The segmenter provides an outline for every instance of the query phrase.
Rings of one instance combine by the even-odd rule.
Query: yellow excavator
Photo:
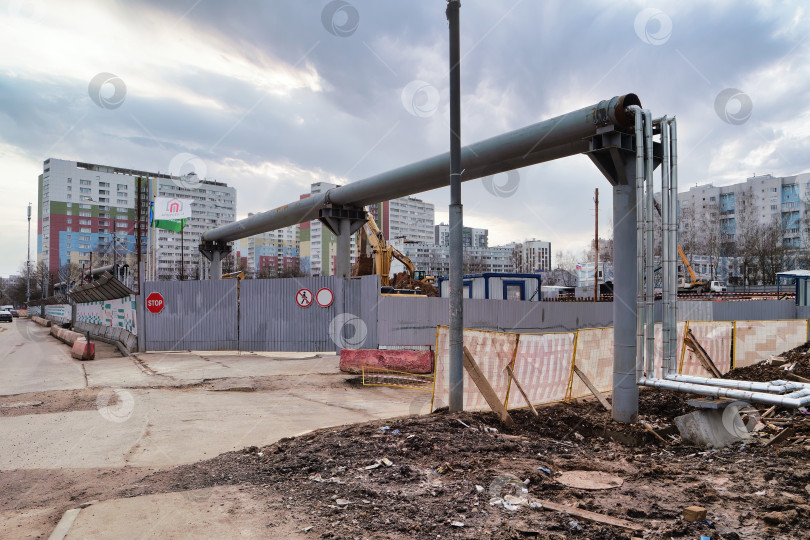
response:
[[[355,276],[376,274],[380,276],[381,287],[393,287],[394,283],[390,275],[391,266],[393,259],[399,260],[404,266],[409,279],[431,286],[435,281],[434,276],[426,276],[424,271],[416,271],[412,262],[409,258],[388,243],[380,230],[371,214],[367,214],[367,220],[359,232],[358,260],[353,272]]]

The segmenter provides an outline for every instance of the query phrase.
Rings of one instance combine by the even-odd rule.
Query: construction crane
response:
[[[707,292],[709,289],[709,282],[698,279],[679,242],[678,241],[677,247],[679,255],[688,274],[691,281],[687,282],[685,278],[681,278],[678,287],[678,292]],[[654,206],[660,217],[661,215],[661,208],[657,200],[653,199]],[[660,268],[660,266],[656,268],[656,273]]]
[[[360,230],[359,238],[358,261],[352,275],[368,275],[373,274],[380,275],[381,287],[390,287],[394,285],[390,276],[390,270],[393,259],[399,260],[404,266],[409,278],[428,285],[430,280],[435,279],[431,276],[425,276],[425,271],[416,271],[412,262],[409,258],[388,243],[380,230],[371,214],[367,214],[367,221]],[[367,255],[370,246],[372,252],[371,256]]]

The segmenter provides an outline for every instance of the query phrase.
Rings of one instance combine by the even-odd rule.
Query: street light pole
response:
[[[27,210],[28,227],[27,252],[27,274],[26,279],[27,283],[26,292],[26,309],[30,304],[30,237],[31,215],[31,204],[30,201]]]

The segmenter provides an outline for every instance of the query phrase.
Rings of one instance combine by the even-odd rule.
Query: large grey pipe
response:
[[[596,104],[464,147],[461,151],[462,182],[589,151],[589,139],[602,126],[613,124],[620,128],[632,127],[634,119],[624,111],[629,106],[640,106],[640,99],[634,94],[625,94]],[[449,152],[436,156],[309,197],[205,232],[202,237],[203,241],[229,242],[257,234],[317,219],[320,209],[329,203],[359,207],[447,186],[449,182],[448,170]]]

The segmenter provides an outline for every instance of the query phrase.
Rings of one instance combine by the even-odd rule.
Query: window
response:
[[[109,195],[109,190],[104,190],[100,189],[99,192],[100,195]]]
[[[67,194],[66,196],[67,200],[71,200],[72,197],[71,194]]]
[[[85,233],[91,233],[91,229],[89,228],[82,228],[81,227],[80,232]]]
[[[90,236],[79,236],[79,241],[90,241]]]
[[[80,195],[80,200],[85,201],[91,201],[92,199],[92,197],[86,195],[82,195],[81,197]]]
[[[67,183],[70,183],[68,184],[72,183],[72,178],[67,178]]]
[[[67,191],[72,191],[72,186],[67,186]]]
[[[82,209],[91,209],[92,207],[92,205],[88,204],[79,204],[79,208]]]
[[[120,205],[127,205],[127,202],[129,202],[125,199],[117,199],[117,204]]]
[[[100,197],[98,202],[107,203],[109,202],[109,198],[105,197]]]
[[[66,221],[67,224],[71,224],[72,223],[72,219],[70,218],[69,217]]]
[[[90,244],[82,243],[80,243],[79,246],[80,249],[90,249]]]
[[[128,186],[125,184],[118,184],[117,187],[117,189],[122,190],[127,190]]]
[[[67,227],[66,230],[67,233],[72,232],[72,227]]]
[[[91,212],[90,212],[83,211],[79,213],[80,218],[81,217],[92,217]]]
[[[108,187],[111,185],[107,182],[99,182],[99,186],[102,187]]]
[[[72,210],[67,210],[66,213],[66,215],[71,216],[72,214]]]
[[[126,192],[118,191],[117,194],[118,197],[127,197],[128,195],[128,193]]]
[[[91,220],[79,220],[79,224],[82,225],[90,225],[92,224]]]
[[[80,182],[81,185],[91,185],[91,181],[89,180],[87,180],[81,179]]]

